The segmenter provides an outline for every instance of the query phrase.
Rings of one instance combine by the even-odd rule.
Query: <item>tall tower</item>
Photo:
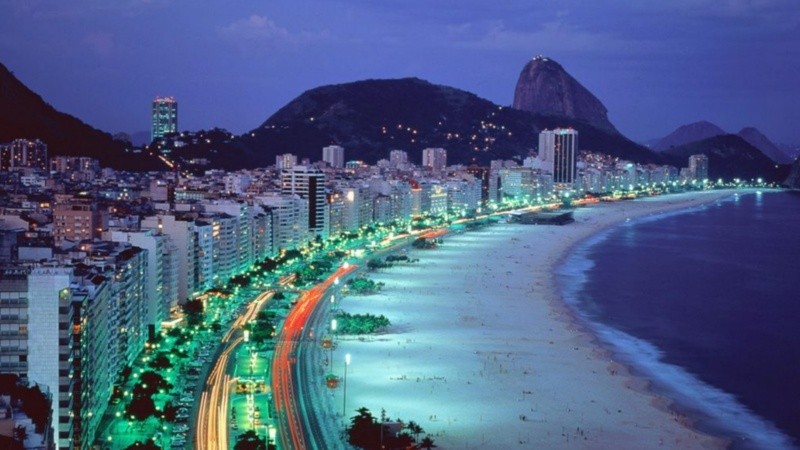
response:
[[[334,168],[344,168],[344,148],[340,146],[336,145],[331,145],[329,146],[323,147],[323,161],[327,163]]]
[[[306,166],[298,165],[288,169],[282,169],[281,174],[281,195],[297,195],[308,202],[308,222],[307,229],[312,236],[320,236],[327,239],[328,231],[329,212],[325,192],[325,175],[321,170]]]
[[[544,130],[539,135],[539,151],[538,155],[539,167],[544,171],[551,173],[553,176],[553,182],[559,185],[571,185],[575,180],[577,172],[576,169],[576,156],[578,144],[578,132],[572,128],[566,129],[557,128],[553,130]]]
[[[152,124],[151,141],[160,138],[167,134],[177,132],[178,108],[178,104],[174,97],[156,97],[153,102],[152,107]]]

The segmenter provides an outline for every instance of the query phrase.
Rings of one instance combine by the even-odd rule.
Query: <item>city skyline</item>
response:
[[[667,5],[630,5],[618,1],[600,8],[571,2],[535,7],[513,1],[491,8],[479,4],[441,3],[434,7],[422,3],[306,2],[305,6],[205,3],[202,8],[187,10],[167,1],[137,1],[112,5],[88,0],[80,4],[0,2],[6,21],[0,42],[0,60],[53,105],[109,133],[147,131],[150,101],[156,95],[173,95],[182,102],[182,129],[191,130],[220,126],[238,134],[254,128],[290,100],[313,87],[371,78],[417,77],[469,91],[500,104],[509,106],[520,67],[537,53],[554,57],[608,107],[610,119],[625,136],[638,140],[662,137],[680,125],[706,119],[733,133],[745,126],[756,126],[776,142],[798,143],[800,136],[792,125],[799,119],[791,100],[800,94],[792,76],[798,69],[800,10],[789,1],[745,2],[684,1]]]

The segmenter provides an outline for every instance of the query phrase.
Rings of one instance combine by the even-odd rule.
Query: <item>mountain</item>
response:
[[[560,64],[549,58],[537,56],[526,64],[520,74],[515,90],[513,108],[538,114],[568,117],[586,122],[602,130],[612,133],[619,133],[607,118],[607,109],[593,94],[568,73]]]
[[[686,167],[689,156],[696,154],[705,154],[709,160],[709,179],[714,180],[718,178],[730,179],[739,178],[747,180],[761,178],[772,181],[782,180],[786,175],[788,166],[778,166],[767,156],[740,136],[732,134],[722,134],[671,148],[665,152],[666,156],[674,158],[675,164]]]
[[[782,151],[762,133],[754,127],[746,127],[741,130],[737,134],[762,152],[776,163],[781,164],[789,164],[794,160]]]
[[[60,155],[85,156],[97,158],[103,166],[132,170],[160,169],[164,167],[156,158],[148,155],[136,154],[126,147],[124,143],[115,141],[110,134],[98,130],[70,115],[58,111],[18,80],[4,65],[0,63],[0,142],[8,142],[18,138],[40,139],[48,145],[49,156]]]
[[[487,164],[494,159],[516,159],[521,162],[538,144],[538,133],[544,128],[571,127],[580,132],[580,148],[603,152],[634,161],[661,162],[662,157],[614,132],[609,132],[577,119],[531,113],[497,105],[468,92],[447,86],[436,85],[416,78],[369,80],[320,87],[306,91],[283,107],[258,127],[228,142],[210,143],[216,151],[204,156],[226,168],[265,166],[274,164],[276,155],[289,152],[314,161],[321,159],[321,147],[333,144],[344,146],[347,160],[364,160],[370,164],[387,157],[391,149],[407,150],[412,162],[420,163],[422,148],[441,147],[448,149],[448,163]],[[194,147],[188,146],[174,149],[173,154],[183,156]]]
[[[659,152],[667,150],[673,147],[678,147],[693,142],[698,141],[717,136],[726,134],[726,132],[719,127],[707,121],[701,121],[690,124],[683,125],[665,137],[661,139],[650,148]]]
[[[795,144],[777,143],[778,148],[792,160],[794,160],[800,156],[800,145]]]
[[[800,157],[794,161],[791,167],[791,170],[788,177],[784,180],[783,184],[789,188],[797,190],[800,190]]]

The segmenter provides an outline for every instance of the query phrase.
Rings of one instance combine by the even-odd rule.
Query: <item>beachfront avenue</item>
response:
[[[114,397],[99,429],[106,449],[125,449],[137,443],[152,441],[152,448],[185,448],[214,449],[233,448],[240,437],[257,439],[274,448],[313,448],[340,441],[341,423],[330,426],[319,424],[310,393],[297,387],[325,382],[309,378],[302,343],[316,344],[324,332],[322,308],[331,308],[327,291],[339,279],[366,265],[367,259],[396,250],[418,238],[435,237],[446,228],[458,228],[469,222],[497,220],[513,210],[536,210],[595,202],[598,198],[566,198],[524,199],[471,212],[455,211],[445,215],[418,217],[411,221],[363,226],[358,232],[310,242],[302,248],[282,251],[276,258],[263,261],[233,279],[225,286],[207,292],[194,300],[200,311],[189,309],[183,317],[146,344],[136,362],[115,385]],[[276,328],[267,339],[251,340],[249,326],[260,314],[272,317]],[[650,188],[637,195],[650,195],[668,192]]]

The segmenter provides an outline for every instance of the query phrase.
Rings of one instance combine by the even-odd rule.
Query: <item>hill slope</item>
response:
[[[758,149],[773,161],[779,164],[789,164],[793,162],[793,158],[786,154],[781,150],[761,132],[757,129],[753,127],[746,127],[739,131],[738,135]]]
[[[675,159],[676,164],[683,160],[682,166],[686,166],[688,157],[694,154],[705,154],[709,160],[709,178],[713,180],[720,178],[731,179],[735,178],[752,179],[762,178],[775,181],[782,180],[786,175],[788,166],[776,167],[775,163],[759,150],[737,135],[731,134],[725,134],[693,142],[669,149],[665,153]]]
[[[0,64],[0,142],[6,142],[19,138],[40,139],[48,145],[49,156],[58,155],[89,156],[98,159],[103,166],[132,170],[156,168],[164,168],[156,159],[127,153],[124,145],[113,140],[111,135],[96,129],[74,117],[56,110],[17,79],[4,65]]]
[[[717,136],[726,134],[726,132],[714,124],[707,121],[700,121],[682,126],[658,141],[652,147],[654,151],[664,151],[674,147],[678,147],[693,142],[698,141]]]
[[[536,114],[497,105],[468,92],[450,87],[437,85],[415,78],[383,80],[368,80],[320,87],[306,91],[278,111],[257,128],[243,135],[227,150],[244,158],[235,163],[254,165],[272,165],[275,155],[288,152],[316,161],[321,159],[321,147],[335,143],[345,147],[347,160],[359,159],[371,163],[388,156],[389,149],[408,150],[412,162],[420,162],[422,149],[428,147],[443,147],[448,149],[448,163],[485,164],[494,159],[523,159],[538,145],[538,133],[544,128],[573,127],[581,134],[581,148],[607,153],[634,161],[651,162],[663,160],[660,156],[616,133],[599,129],[586,122],[570,118]]]

